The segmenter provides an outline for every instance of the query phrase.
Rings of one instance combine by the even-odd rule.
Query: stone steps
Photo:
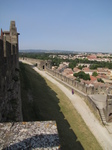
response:
[[[102,121],[104,125],[107,124],[105,116],[103,109],[99,109],[100,114]]]

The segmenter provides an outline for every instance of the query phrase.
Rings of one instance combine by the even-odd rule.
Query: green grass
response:
[[[26,121],[40,121],[55,120],[57,124],[60,139],[61,149],[64,150],[79,150],[83,149],[88,150],[101,150],[101,148],[97,141],[88,128],[84,122],[81,117],[74,108],[65,94],[56,86],[49,81],[43,78],[30,67],[27,65],[20,63],[20,67],[21,71],[20,75],[21,81],[21,86],[22,102],[23,120]]]

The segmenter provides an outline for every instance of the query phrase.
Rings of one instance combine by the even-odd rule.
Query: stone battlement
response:
[[[103,94],[107,94],[108,90],[106,86],[102,87],[104,86],[101,87],[100,85],[98,86],[97,87],[97,88],[93,86],[89,86],[83,83],[77,81],[73,79],[71,79],[58,72],[55,70],[53,70],[49,68],[47,68],[47,71],[54,76],[60,79],[65,82],[74,87],[80,91],[81,91],[86,94],[88,95],[93,94],[97,94],[102,93]]]

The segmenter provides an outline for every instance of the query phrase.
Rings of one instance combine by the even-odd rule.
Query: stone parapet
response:
[[[44,150],[42,149],[48,150],[46,149],[53,150],[58,150],[60,149],[60,145],[58,133],[57,126],[55,121],[45,121],[43,122],[25,122],[7,123],[0,123],[0,141],[1,141],[0,145],[0,149],[9,150],[14,149],[12,150],[22,149],[27,150],[27,149]]]
[[[107,87],[101,86],[97,86],[97,88],[96,88],[93,86],[88,86],[85,84],[77,81],[73,79],[71,79],[68,77],[67,77],[60,73],[55,70],[49,69],[51,68],[46,67],[46,71],[47,71],[54,76],[58,78],[72,86],[76,88],[82,92],[88,95],[93,94],[98,94],[102,93],[103,94],[107,94]]]
[[[80,91],[86,94],[93,94],[94,92],[94,87],[88,87],[84,84],[73,79],[71,79],[63,75],[56,71],[49,68],[46,68],[46,72],[47,71],[54,76],[65,82],[71,86],[75,87],[76,88]]]

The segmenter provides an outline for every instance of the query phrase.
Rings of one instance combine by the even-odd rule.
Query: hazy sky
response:
[[[63,50],[86,51],[92,51],[99,52],[97,51],[106,52],[112,52],[112,0],[0,0],[0,27],[4,30],[9,30],[10,23],[11,19],[16,21],[17,30],[20,34],[19,41],[19,49],[47,49],[49,50],[54,49]]]

